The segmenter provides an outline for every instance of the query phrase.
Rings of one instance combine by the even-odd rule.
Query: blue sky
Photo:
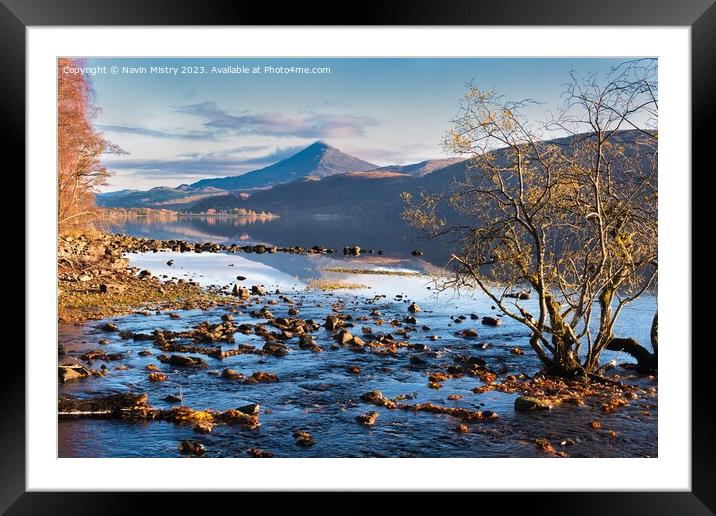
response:
[[[605,74],[623,59],[516,58],[512,59],[458,58],[335,59],[329,58],[116,59],[86,59],[86,66],[106,66],[108,71],[91,76],[100,112],[94,124],[128,154],[106,156],[105,161],[115,174],[103,191],[127,188],[145,189],[161,185],[174,186],[203,178],[236,175],[260,168],[284,158],[319,139],[360,158],[379,165],[404,164],[446,156],[440,145],[467,82],[474,80],[480,87],[493,88],[513,100],[529,98],[542,102],[527,114],[535,120],[561,105],[560,94],[572,68],[582,73],[596,72]],[[211,73],[211,67],[244,66],[250,70],[284,66],[330,68],[330,73],[316,74],[237,73],[227,74]],[[194,66],[204,68],[204,73],[174,75],[150,73],[151,66],[172,67]],[[124,67],[147,67],[147,73],[123,73]],[[117,75],[108,70],[117,65]]]

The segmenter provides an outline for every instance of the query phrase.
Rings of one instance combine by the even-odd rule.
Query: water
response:
[[[252,446],[286,457],[549,457],[535,447],[534,439],[546,438],[573,457],[640,457],[657,455],[657,397],[645,396],[610,415],[590,407],[559,406],[546,413],[518,413],[513,410],[515,395],[496,392],[476,394],[470,390],[482,382],[470,376],[445,380],[440,390],[428,388],[428,371],[439,371],[458,355],[482,356],[490,369],[502,375],[524,373],[533,375],[541,365],[527,343],[528,332],[518,323],[506,318],[502,327],[488,327],[470,319],[470,314],[497,315],[489,299],[479,293],[436,292],[429,276],[396,276],[327,272],[325,268],[386,268],[422,272],[431,267],[424,261],[401,254],[346,259],[333,255],[162,253],[130,255],[130,263],[158,274],[193,279],[205,285],[234,283],[237,275],[247,276],[246,285],[264,284],[272,293],[276,288],[296,303],[301,318],[323,321],[336,303],[356,319],[378,309],[384,324],[354,320],[353,335],[360,335],[363,325],[378,333],[396,331],[387,322],[406,317],[408,303],[415,301],[424,309],[416,315],[418,331],[412,332],[409,342],[429,344],[429,353],[400,349],[395,357],[330,349],[330,333],[322,328],[314,334],[324,353],[298,349],[297,338],[287,342],[292,351],[285,357],[240,355],[219,360],[204,356],[210,369],[182,369],[159,363],[153,341],[122,340],[117,334],[100,331],[103,320],[80,326],[60,326],[60,341],[70,356],[99,348],[98,340],[108,338],[107,352],[130,352],[127,359],[107,363],[109,375],[60,385],[60,393],[84,397],[131,391],[148,393],[151,405],[163,409],[174,405],[162,400],[167,394],[181,395],[187,407],[223,410],[255,402],[261,404],[260,428],[253,430],[217,425],[210,435],[195,434],[190,427],[161,422],[143,423],[107,420],[62,420],[59,424],[59,456],[64,457],[179,457],[177,446],[181,439],[197,439],[206,445],[208,457],[245,457]],[[375,407],[360,400],[361,394],[378,388],[388,397],[411,395],[410,403],[434,402],[441,405],[493,411],[500,416],[496,421],[469,423],[469,433],[456,432],[457,419],[450,416]],[[226,309],[178,311],[182,319],[170,319],[167,313],[149,316],[136,314],[111,319],[122,329],[147,333],[157,328],[184,330],[202,321],[219,322]],[[647,343],[656,298],[647,295],[624,311],[616,333]],[[260,370],[278,374],[280,382],[248,385],[212,376],[207,373],[229,367],[247,375]],[[359,283],[365,288],[327,293],[306,288],[315,279]],[[309,431],[317,442],[308,449],[298,446],[291,435],[297,430]],[[375,426],[368,429],[356,423],[355,416],[374,410],[381,414]],[[170,377],[167,382],[149,383],[146,364],[155,364]],[[616,368],[623,380],[649,387],[656,381]],[[275,316],[287,317],[288,306],[274,294],[263,299],[280,301],[268,307]],[[234,315],[237,324],[261,322],[247,315],[264,304],[249,307]],[[475,341],[459,337],[454,333],[470,326],[480,333]],[[263,345],[261,337],[236,334],[236,342]],[[161,236],[176,238],[179,224],[170,223]],[[629,357],[608,352],[602,359],[629,362]],[[413,355],[426,360],[426,366],[411,365]],[[600,420],[602,430],[590,429],[589,421]],[[359,366],[361,375],[347,373],[347,366]],[[509,350],[517,345],[526,351],[519,357]],[[159,233],[145,226],[145,236],[160,237]],[[569,438],[577,444],[561,448],[558,443]],[[457,324],[450,316],[467,315],[466,321]],[[203,232],[197,240],[217,240]],[[451,394],[463,395],[457,402],[446,399]],[[138,356],[146,348],[155,356]],[[125,370],[114,370],[119,363],[129,367]],[[441,336],[437,341],[428,340],[430,335]],[[490,342],[488,349],[480,348],[482,342]],[[523,302],[529,311],[533,300]]]
[[[288,216],[270,219],[229,218],[209,215],[203,216],[180,217],[174,220],[135,219],[124,223],[118,230],[134,236],[167,239],[181,239],[191,241],[206,241],[243,244],[268,243],[279,246],[295,246],[310,247],[317,245],[338,249],[348,246],[358,245],[364,249],[383,250],[386,255],[403,258],[410,257],[414,250],[424,250],[424,259],[435,266],[443,266],[450,258],[450,244],[445,239],[428,240],[401,221],[373,220],[368,213],[359,216],[347,216],[343,218]]]

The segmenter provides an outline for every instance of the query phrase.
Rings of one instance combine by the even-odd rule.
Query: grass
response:
[[[344,289],[355,289],[370,288],[365,285],[356,283],[351,283],[339,281],[324,280],[320,280],[314,279],[309,282],[308,287],[310,289],[316,289],[326,291],[330,291]]]
[[[382,275],[405,276],[420,276],[423,274],[419,272],[409,271],[383,270],[374,269],[342,268],[325,268],[324,271],[331,272],[351,274],[361,274]]]

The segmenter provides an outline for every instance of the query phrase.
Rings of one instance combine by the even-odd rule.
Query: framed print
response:
[[[3,508],[18,514],[52,511],[95,512],[98,505],[132,512],[147,500],[92,491],[466,491],[487,504],[502,504],[496,491],[524,492],[555,513],[710,513],[716,505],[710,490],[714,479],[708,351],[692,345],[692,313],[691,270],[692,206],[709,206],[692,198],[692,163],[709,148],[715,12],[710,1],[606,3],[591,7],[552,1],[539,9],[523,1],[487,7],[474,2],[367,4],[352,26],[327,16],[311,21],[291,7],[274,14],[239,4],[169,6],[73,2],[61,9],[49,2],[5,2],[3,13],[5,70],[24,64],[25,81],[10,73],[2,89],[11,142],[26,148],[26,356],[22,380],[8,375],[8,415],[14,415],[3,436]]]

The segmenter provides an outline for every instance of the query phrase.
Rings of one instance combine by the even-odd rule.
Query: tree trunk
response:
[[[605,348],[614,351],[622,351],[634,357],[637,361],[637,367],[643,371],[652,371],[657,369],[657,364],[656,355],[651,353],[645,348],[638,343],[634,338],[612,338]]]
[[[658,311],[654,316],[652,323],[651,332],[651,343],[653,351],[654,356],[658,358]]]

